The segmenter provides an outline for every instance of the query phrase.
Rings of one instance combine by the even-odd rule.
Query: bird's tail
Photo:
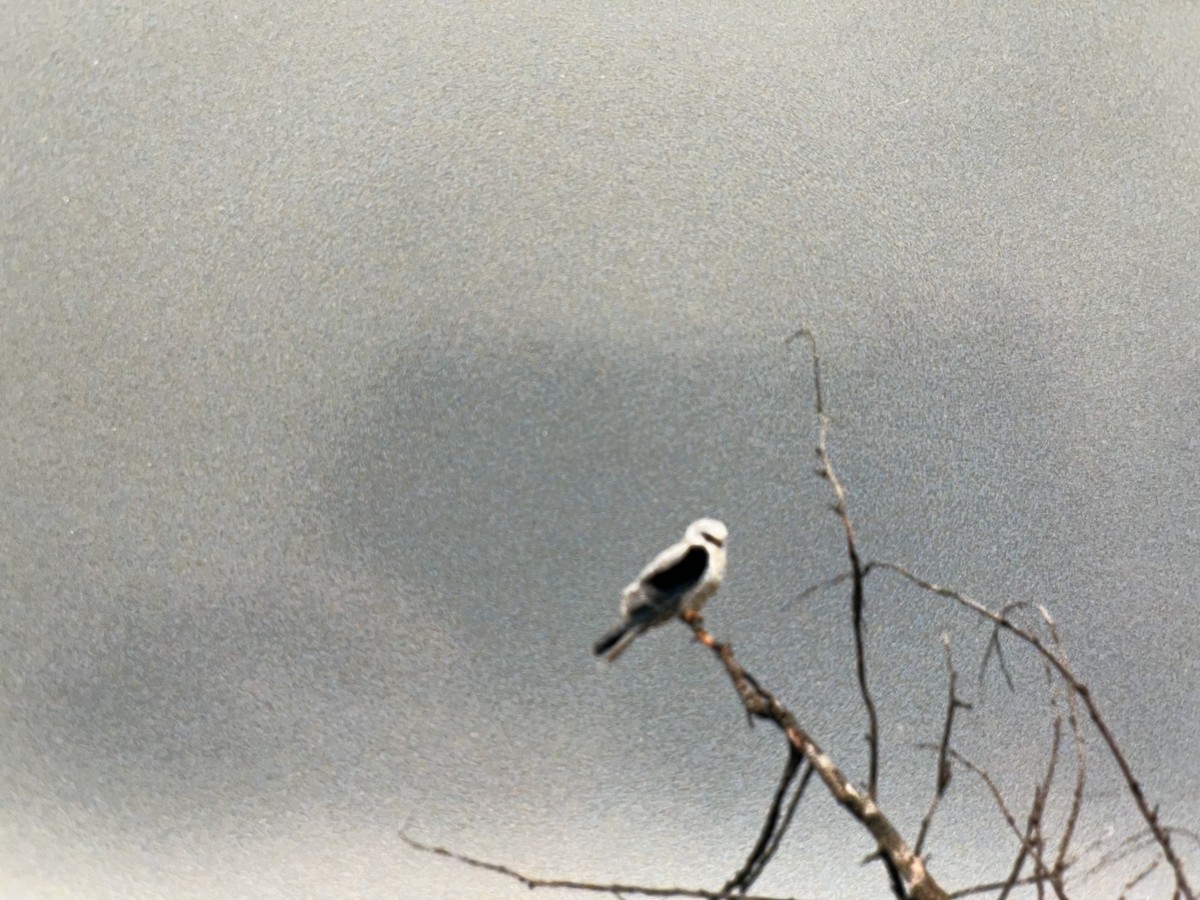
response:
[[[604,657],[606,662],[612,662],[620,656],[628,646],[639,631],[630,623],[623,623],[605,635],[594,645],[593,650],[595,655]]]

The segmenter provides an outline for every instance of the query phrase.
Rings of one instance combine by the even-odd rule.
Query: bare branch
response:
[[[1110,852],[1103,856],[1084,873],[1084,877],[1090,877],[1105,869],[1109,868],[1122,861],[1129,858],[1146,849],[1154,844],[1154,837],[1147,829],[1128,836],[1118,843]],[[1095,850],[1104,843],[1104,839],[1090,843],[1084,850],[1084,853]]]
[[[1028,832],[1035,862],[1035,875],[1046,875],[1060,900],[1066,900],[1061,885],[1046,866],[1044,857],[1045,841],[1042,830],[1046,802],[1049,796],[1056,772],[1061,744],[1062,728],[1062,718],[1059,714],[1054,720],[1052,744],[1046,773],[1042,782],[1035,790],[1034,797],[1028,819]],[[1039,898],[1043,895],[1044,884],[1039,881],[1038,888]]]
[[[1015,691],[1015,687],[1004,656],[1002,646],[999,639],[1000,628],[998,625],[993,627],[992,633],[980,664],[979,675],[979,682],[983,683],[986,673],[989,660],[994,652],[1001,672],[1010,691]],[[1024,607],[1028,604],[1022,600],[1005,605],[1000,611],[1000,615],[1006,618],[1012,610]]]
[[[1053,871],[1061,876],[1065,869],[1068,850],[1081,812],[1087,772],[1086,746],[1078,720],[1076,693],[1068,682],[1067,689],[1068,723],[1072,733],[1075,752],[1075,782],[1070,809],[1059,844]],[[1040,607],[1055,646],[1055,651],[1065,664],[1068,662],[1056,624],[1052,616],[1044,607]]]
[[[810,346],[813,371],[815,410],[818,420],[818,436],[816,452],[821,465],[817,473],[829,482],[836,498],[833,508],[842,523],[853,582],[852,597],[852,614],[856,660],[856,671],[861,693],[868,717],[868,793],[873,800],[877,797],[879,758],[879,731],[877,710],[867,681],[864,641],[864,570],[857,550],[853,527],[849,516],[845,490],[836,473],[826,446],[829,421],[824,409],[821,385],[819,356],[815,336],[809,328],[803,327],[786,339],[788,344],[801,337],[805,338]]]
[[[1083,874],[1083,878],[1088,878],[1104,870],[1112,867],[1155,845],[1156,841],[1153,835],[1147,828],[1129,835],[1120,840],[1113,849],[1089,867]],[[1190,830],[1173,826],[1166,829],[1173,835],[1186,838],[1200,846],[1200,834]],[[1091,841],[1081,850],[1081,856],[1097,851],[1112,839],[1106,837]],[[1126,888],[1133,886],[1133,881]]]
[[[1030,851],[1032,838],[1029,826],[1022,836],[1021,846],[1015,859],[1009,875],[1005,882],[998,896],[998,900],[1005,900],[1019,882],[1022,869]],[[1030,882],[1038,886],[1040,892],[1042,885],[1042,873],[1037,873]]]
[[[778,785],[758,840],[743,866],[722,888],[724,892],[749,890],[776,851],[790,822],[811,774],[811,766],[800,780],[796,791],[782,820],[780,816],[786,796],[804,762],[804,758],[795,748],[791,748],[785,768]]]
[[[400,832],[399,838],[414,849],[425,853],[446,857],[472,867],[496,873],[517,881],[531,890],[539,888],[562,889],[610,894],[617,896],[624,894],[658,897],[673,897],[696,898],[700,900],[794,900],[794,898],[783,898],[729,893],[725,891],[715,892],[696,889],[676,888],[658,888],[620,884],[599,884],[587,882],[555,879],[540,879],[525,875],[506,866],[488,862],[450,851],[444,848],[426,845]]]
[[[894,896],[899,900],[908,900],[908,895],[903,877],[896,865],[890,858],[882,854],[876,854],[881,860],[886,870],[889,877],[889,882]]]
[[[956,693],[957,672],[953,663],[949,635],[944,633],[942,637],[945,653],[945,663],[948,674],[948,698],[942,736],[938,754],[935,792],[921,826],[914,850],[919,856],[922,850],[935,812],[949,785],[952,775],[948,757],[951,734],[955,715],[958,709],[969,709],[970,705],[958,697]]]
[[[1126,883],[1118,900],[1126,900],[1129,891],[1153,872],[1158,867],[1161,862],[1161,858],[1156,857],[1139,873]]]
[[[1176,853],[1171,842],[1169,830],[1159,822],[1157,811],[1150,807],[1140,784],[1134,775],[1128,761],[1091,696],[1089,688],[1072,673],[1065,661],[1048,648],[1037,636],[964,594],[938,585],[921,578],[898,564],[882,561],[873,561],[866,566],[867,573],[876,568],[889,570],[930,592],[949,598],[987,619],[1032,647],[1052,666],[1083,703],[1092,721],[1117,765],[1138,810],[1156,840],[1164,857],[1173,870],[1177,892],[1187,900],[1196,900],[1194,892],[1185,874],[1182,862]]]
[[[975,774],[986,784],[1009,828],[1020,842],[1024,843],[1025,837],[1017,825],[1015,818],[1005,802],[999,789],[988,772],[951,747],[948,752],[951,758]],[[918,746],[925,749],[937,749],[933,745],[923,744]]]
[[[729,644],[719,642],[703,628],[703,618],[694,613],[686,613],[683,618],[691,627],[698,641],[711,650],[721,661],[746,710],[753,716],[770,721],[784,733],[792,749],[800,752],[816,772],[838,803],[866,828],[875,840],[885,864],[899,871],[911,900],[946,900],[946,894],[927,871],[921,858],[912,851],[869,794],[864,795],[849,782],[833,762],[799,725],[792,713],[782,705],[774,695],[756,682],[737,661]]]
[[[955,890],[948,895],[951,900],[983,893],[991,893],[1002,890],[1009,882],[1006,880],[975,885]],[[1014,886],[1019,887],[1037,885],[1046,881],[1048,876],[1038,876],[1034,875],[1017,879]]]
[[[783,821],[775,834],[764,858],[768,860],[774,856],[784,835],[790,826],[796,810],[801,799],[814,772],[812,766],[806,766],[784,816]]]
[[[981,684],[986,674],[987,666],[990,657],[994,653],[997,659],[1001,672],[1010,691],[1016,690],[1005,660],[999,638],[999,629],[994,627],[991,636],[980,665],[979,680]]]

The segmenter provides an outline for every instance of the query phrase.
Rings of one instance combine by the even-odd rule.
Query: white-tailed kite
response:
[[[622,623],[599,640],[594,647],[594,653],[610,662],[614,661],[640,633],[665,622],[685,611],[698,612],[719,587],[725,571],[728,530],[723,522],[711,518],[702,518],[688,526],[683,540],[660,553],[623,592],[621,604]]]

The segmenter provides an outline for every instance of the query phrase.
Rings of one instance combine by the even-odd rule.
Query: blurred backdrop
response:
[[[1200,823],[1200,603],[1200,12],[1195,4],[753,4],[313,3],[203,4],[5,4],[0,72],[0,398],[0,884],[6,897],[525,897],[519,885],[409,850],[397,831],[542,876],[717,888],[750,850],[784,756],[771,728],[750,729],[721,670],[679,627],[661,628],[604,671],[589,646],[615,619],[620,588],[694,517],[716,514],[731,525],[729,576],[707,619],[857,781],[867,777],[845,588],[793,599],[846,564],[827,486],[812,475],[815,429],[808,358],[784,337],[807,322],[822,342],[833,451],[867,558],[889,558],[995,605],[1030,599],[1054,610],[1072,656],[1167,821]],[[869,662],[882,716],[884,806],[911,838],[934,785],[933,758],[946,693],[940,635],[950,634],[972,711],[959,719],[963,744],[1024,811],[1050,739],[1050,711],[1041,666],[1010,647],[1016,690],[976,675],[988,632],[946,602],[880,577],[868,592]],[[803,897],[877,898],[888,892],[865,835],[816,789],[757,891]],[[1015,849],[981,784],[960,772],[931,835],[933,872],[949,887],[1004,876]],[[1134,815],[1110,764],[1097,754],[1085,837],[1123,833]]]

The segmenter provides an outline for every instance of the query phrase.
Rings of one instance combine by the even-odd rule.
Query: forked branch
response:
[[[864,576],[877,569],[891,571],[925,590],[950,599],[990,621],[1000,629],[1013,635],[1034,649],[1067,685],[1069,690],[1083,705],[1120,771],[1134,803],[1174,874],[1176,893],[1186,900],[1196,900],[1194,891],[1187,878],[1182,861],[1172,845],[1169,829],[1160,823],[1156,809],[1151,807],[1123,752],[1085,684],[1070,669],[1065,658],[1052,650],[1035,634],[966,595],[921,578],[902,566],[886,561],[873,561],[864,566]]]
[[[702,617],[686,613],[685,618],[699,642],[710,649],[721,661],[748,714],[772,723],[786,736],[790,752],[801,753],[839,804],[864,826],[876,842],[879,854],[888,870],[898,872],[910,900],[948,900],[948,896],[927,870],[921,857],[910,848],[870,795],[859,791],[800,726],[792,713],[772,693],[764,687],[736,661],[731,645],[716,640],[704,627]]]

